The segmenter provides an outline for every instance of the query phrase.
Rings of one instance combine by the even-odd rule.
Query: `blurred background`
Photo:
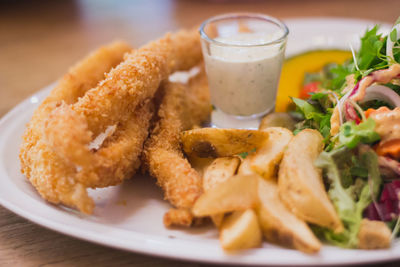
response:
[[[68,67],[97,46],[118,38],[127,40],[137,47],[169,30],[197,25],[208,17],[221,13],[240,11],[244,11],[265,13],[282,19],[296,17],[304,17],[308,16],[321,17],[327,16],[361,18],[389,22],[395,21],[400,12],[400,0],[255,0],[207,0],[121,0],[117,1],[105,0],[77,0],[73,1],[51,0],[0,0],[0,99],[8,99],[1,102],[0,111],[0,116],[27,96],[55,80],[66,71]]]
[[[400,0],[235,0],[129,0],[77,0],[73,1],[51,0],[0,0],[0,117],[19,102],[57,79],[66,72],[69,67],[98,46],[116,39],[124,39],[136,47],[160,36],[167,31],[199,25],[203,20],[216,14],[241,11],[265,13],[283,19],[301,17],[337,17],[365,19],[392,24],[400,14]],[[0,262],[15,266],[63,265],[72,266],[101,262],[106,264],[121,263],[128,263],[138,266],[178,266],[178,263],[119,251],[81,241],[41,228],[15,215],[0,207]]]

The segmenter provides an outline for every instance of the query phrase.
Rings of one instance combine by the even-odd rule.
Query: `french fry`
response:
[[[223,158],[218,158],[213,161],[206,169],[203,176],[203,188],[206,193],[208,191],[216,185],[221,183],[225,181],[234,175],[240,163],[240,159],[237,157],[221,157]],[[214,224],[218,227],[220,227],[225,214],[218,214],[216,215],[212,215],[211,218]]]
[[[252,209],[248,209],[243,211],[237,211],[225,218],[221,226],[220,233],[220,242],[222,246],[225,250],[247,249],[261,246],[262,235],[258,221],[257,216]]]
[[[278,166],[282,159],[284,151],[289,143],[293,136],[292,132],[286,128],[278,127],[270,127],[263,130],[268,133],[269,137],[267,141],[253,154],[249,160],[250,168],[261,176],[266,179],[270,179],[275,178],[277,174]]]
[[[199,157],[205,158],[209,157],[213,158],[231,156],[250,151],[259,147],[268,139],[268,133],[263,131],[256,130],[238,129],[205,128],[202,128],[181,132],[181,142],[182,143],[184,152],[189,156],[195,155]]]
[[[193,214],[198,217],[209,216],[252,208],[256,205],[258,201],[257,193],[258,175],[236,175],[223,182],[216,185],[208,191],[202,194],[196,201],[192,210]]]
[[[263,234],[266,240],[272,242],[285,246],[294,248],[307,253],[314,253],[319,251],[321,246],[320,242],[314,235],[306,223],[298,218],[293,214],[289,210],[282,202],[279,197],[278,187],[274,181],[259,178],[258,191],[259,203],[256,210]]]
[[[289,209],[300,218],[308,222],[332,229],[337,232],[343,231],[343,226],[333,205],[326,192],[322,179],[322,174],[321,170],[315,167],[314,162],[323,148],[323,137],[317,130],[305,129],[292,138],[285,151],[279,170],[278,184],[280,197]]]
[[[295,126],[295,122],[291,116],[288,113],[284,112],[277,112],[275,113],[271,113],[265,116],[261,121],[259,126],[259,130],[264,130],[270,127],[281,127],[286,128],[292,131],[293,131]]]

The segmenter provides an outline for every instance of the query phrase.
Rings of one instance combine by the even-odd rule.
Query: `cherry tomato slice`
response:
[[[300,92],[299,97],[299,98],[304,99],[308,99],[310,97],[310,93],[316,92],[319,88],[318,87],[320,83],[321,82],[315,81],[317,82],[311,82],[305,85]]]

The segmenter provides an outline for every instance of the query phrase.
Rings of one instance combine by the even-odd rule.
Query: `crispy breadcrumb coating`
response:
[[[120,63],[123,58],[123,54],[131,50],[130,46],[122,42],[116,42],[101,48],[91,54],[72,68],[59,82],[56,86],[35,112],[25,131],[20,151],[21,171],[38,191],[43,198],[55,204],[62,203],[69,206],[77,208],[82,211],[88,213],[93,209],[93,202],[87,194],[85,186],[74,179],[76,172],[76,166],[68,163],[51,149],[43,138],[43,126],[44,122],[53,109],[62,103],[72,104],[88,90],[96,86],[97,83],[104,78],[104,73],[109,71],[113,67]]]
[[[164,37],[126,55],[124,61],[108,73],[103,81],[96,87],[88,91],[75,104],[61,106],[54,110],[45,125],[45,137],[48,143],[58,155],[66,159],[72,164],[79,166],[80,172],[77,176],[78,181],[94,187],[113,185],[118,181],[122,181],[123,174],[111,179],[107,185],[107,172],[102,174],[102,170],[108,171],[109,162],[105,158],[101,158],[99,153],[93,153],[89,147],[90,142],[95,137],[104,132],[111,125],[122,125],[129,121],[141,103],[153,97],[162,80],[167,79],[170,73],[176,70],[187,69],[197,64],[202,58],[198,31],[191,31],[180,31],[174,34],[168,34]],[[138,131],[129,137],[133,151],[139,151],[142,147],[144,141],[143,137],[147,135],[148,124],[141,122]],[[139,158],[130,158],[134,162]],[[120,157],[127,157],[121,153]],[[135,153],[136,157],[140,153]],[[106,166],[101,166],[102,162]]]
[[[105,130],[109,125],[113,125],[127,119],[138,104],[148,98],[152,98],[163,80],[167,79],[170,74],[178,70],[187,70],[198,64],[202,58],[201,50],[198,31],[196,30],[187,31],[183,30],[173,34],[167,34],[162,38],[156,41],[150,43],[139,49],[134,51],[126,56],[124,61],[109,73],[103,81],[95,88],[89,91],[76,103],[72,107],[75,112],[84,116],[88,124],[88,129],[96,136]]]
[[[190,80],[188,85],[177,83],[165,82],[163,85],[164,95],[158,110],[158,120],[155,125],[150,137],[146,142],[144,152],[145,163],[151,175],[157,178],[158,185],[161,186],[165,194],[165,198],[171,202],[171,204],[178,208],[190,208],[202,192],[202,185],[201,178],[198,172],[192,168],[190,164],[181,151],[179,136],[180,132],[191,128],[196,125],[199,125],[209,117],[211,108],[206,76],[203,69],[198,75]]]

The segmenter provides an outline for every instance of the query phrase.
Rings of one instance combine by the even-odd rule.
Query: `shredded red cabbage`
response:
[[[368,206],[364,212],[364,217],[365,217],[371,220],[390,221],[397,218],[400,214],[400,180],[396,180],[385,184],[380,197],[379,201],[376,206],[373,202]]]
[[[345,103],[345,117],[347,121],[355,121],[356,124],[358,124],[362,121],[361,120],[358,115],[353,105],[347,101]]]

